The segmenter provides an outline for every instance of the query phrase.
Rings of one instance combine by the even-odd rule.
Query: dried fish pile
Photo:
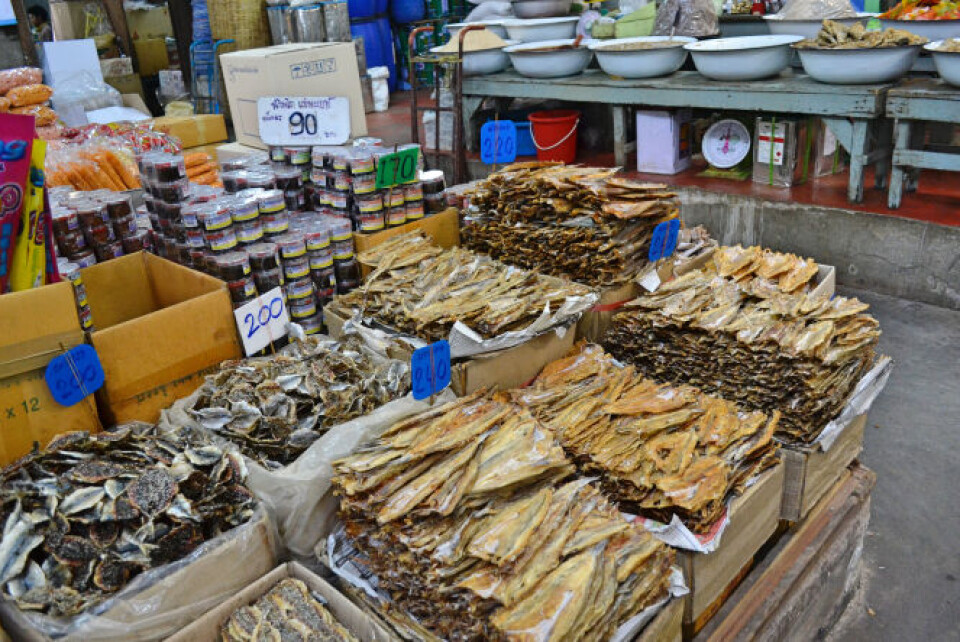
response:
[[[628,523],[588,480],[569,480],[574,469],[551,431],[504,397],[476,394],[394,426],[373,443],[335,465],[335,490],[341,497],[340,513],[353,544],[367,557],[370,569],[393,598],[391,613],[406,613],[432,634],[449,641],[556,640],[606,640],[627,618],[666,597],[673,552],[636,524]]]
[[[632,366],[620,367],[600,346],[581,343],[565,358],[548,365],[530,388],[514,391],[514,398],[554,431],[568,455],[573,458],[582,474],[600,476],[605,494],[618,502],[623,510],[669,523],[674,514],[692,531],[707,532],[722,515],[727,499],[742,491],[746,482],[777,462],[776,449],[772,437],[780,413],[742,412],[732,403],[708,396],[693,387],[664,385],[639,377]]]
[[[783,293],[795,294],[812,290],[815,285],[814,280],[819,270],[817,263],[811,259],[800,257],[794,254],[777,252],[757,246],[742,247],[738,245],[720,247],[714,252],[711,263],[704,268],[704,272],[713,273],[736,282],[747,294],[759,298],[767,298]]]
[[[863,23],[857,22],[848,27],[841,23],[831,20],[824,20],[823,25],[816,39],[805,39],[794,45],[799,48],[822,49],[850,49],[883,48],[922,45],[928,43],[927,39],[905,30],[890,28],[883,30],[868,30]]]
[[[422,256],[430,242],[418,235],[409,235],[390,252],[380,252],[376,257],[377,268],[361,287],[335,299],[332,310],[349,319],[359,309],[363,316],[402,332],[430,341],[446,339],[454,323],[460,321],[485,338],[491,338],[508,331],[523,329],[540,317],[546,306],[554,313],[575,297],[595,296],[588,287],[544,277],[533,272],[512,268],[490,259],[456,247],[411,263],[409,256]]]
[[[405,361],[378,356],[355,334],[348,334],[339,342],[324,338],[310,337],[294,341],[280,353],[265,358],[225,361],[200,390],[190,413],[206,428],[236,444],[244,454],[268,469],[276,469],[291,463],[331,427],[367,414],[386,403],[404,395],[410,390],[409,364]]]
[[[676,195],[661,184],[639,183],[615,176],[616,169],[567,166],[547,163],[522,163],[509,166],[480,183],[472,192],[471,203],[481,214],[460,232],[464,247],[520,267],[594,286],[605,286],[624,282],[646,264],[653,227],[661,221],[676,216],[679,211]]]
[[[221,642],[251,642],[263,640],[273,640],[341,642],[357,642],[357,638],[341,625],[302,581],[294,578],[286,578],[278,583],[252,605],[247,605],[237,609],[226,623],[221,627],[220,638]]]
[[[864,313],[869,306],[854,298],[818,296],[804,279],[810,267],[780,273],[776,267],[742,268],[731,273],[720,252],[714,268],[692,271],[629,303],[615,318],[602,343],[616,358],[635,365],[640,373],[655,380],[687,383],[749,409],[771,413],[778,410],[782,413],[776,436],[784,441],[808,443],[814,440],[830,420],[837,416],[860,379],[871,365],[880,331],[876,319]]]
[[[92,436],[85,433],[68,433],[52,441],[45,450],[32,453],[3,469],[0,493],[4,530],[0,548],[0,578],[5,598],[13,600],[20,609],[56,616],[73,616],[111,596],[142,572],[183,558],[205,542],[249,520],[254,513],[255,500],[244,484],[246,469],[240,456],[188,438],[186,433],[158,435],[153,427],[122,428]]]

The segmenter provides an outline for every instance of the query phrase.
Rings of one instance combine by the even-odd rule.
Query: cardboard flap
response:
[[[212,292],[221,291],[226,291],[226,284],[222,281],[198,271],[193,270],[151,254],[144,254],[147,278],[150,282],[152,291],[156,299],[156,308],[166,308]]]
[[[0,379],[21,374],[45,367],[56,356],[84,342],[82,330],[78,329],[33,338],[15,345],[0,347]]]
[[[95,325],[100,330],[105,329],[148,314],[157,309],[158,305],[147,275],[146,262],[143,252],[121,257],[83,269],[81,273],[86,289]]]

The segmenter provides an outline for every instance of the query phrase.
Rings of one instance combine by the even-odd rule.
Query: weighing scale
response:
[[[750,153],[752,145],[752,134],[749,127],[738,119],[728,118],[719,121],[710,126],[703,135],[701,151],[704,157],[711,166],[699,176],[745,180],[751,176],[752,160]]]

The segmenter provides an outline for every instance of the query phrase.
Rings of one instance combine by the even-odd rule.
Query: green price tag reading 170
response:
[[[378,161],[376,181],[376,189],[388,188],[413,181],[416,177],[419,153],[419,148],[413,147],[379,157]]]

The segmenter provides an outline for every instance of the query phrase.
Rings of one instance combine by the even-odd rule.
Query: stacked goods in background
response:
[[[853,298],[827,296],[813,288],[812,280],[819,270],[816,263],[795,256],[739,246],[719,248],[705,267],[691,271],[628,304],[626,309],[614,316],[613,325],[603,339],[604,346],[618,359],[636,366],[640,373],[655,380],[690,384],[751,410],[783,413],[776,434],[783,441],[802,444],[814,441],[830,420],[838,415],[861,378],[873,364],[879,332],[877,320],[865,312],[869,306]]]
[[[469,203],[479,211],[462,230],[463,247],[516,266],[598,287],[619,285],[628,281],[647,264],[653,229],[659,222],[678,217],[679,201],[664,185],[639,183],[616,176],[617,169],[565,166],[561,163],[518,163],[493,174],[472,190]]]
[[[554,433],[583,476],[599,475],[606,495],[617,502],[622,510],[669,523],[674,514],[694,532],[707,532],[722,517],[728,500],[742,492],[747,483],[778,462],[773,436],[780,413],[742,412],[732,403],[705,395],[694,387],[660,384],[638,377],[634,366],[621,367],[598,346],[580,343],[570,355],[547,366],[529,388],[513,391],[513,400],[526,407]]]
[[[401,630],[448,639],[507,639],[535,629],[541,639],[607,639],[632,616],[668,598],[673,552],[638,525],[628,522],[588,480],[565,481],[575,469],[552,432],[527,412],[499,396],[478,393],[392,426],[371,444],[335,464],[334,490],[341,498],[340,512],[345,528],[338,536],[358,552],[350,561],[375,577],[381,590],[380,613]]]

